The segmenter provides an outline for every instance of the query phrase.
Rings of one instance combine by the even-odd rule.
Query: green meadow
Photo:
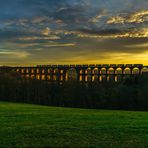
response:
[[[148,148],[148,112],[121,111],[101,110],[71,108],[49,107],[36,105],[13,103],[0,102],[0,148],[9,148],[13,147],[18,148],[32,147],[36,148],[41,147],[68,147],[66,148],[72,147],[77,148],[81,147],[112,148]]]

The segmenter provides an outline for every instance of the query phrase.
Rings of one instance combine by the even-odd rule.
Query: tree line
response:
[[[46,81],[42,81],[30,79],[20,78],[17,74],[13,73],[0,73],[0,100],[2,101],[21,102],[37,104],[54,106],[73,107],[84,108],[107,109],[114,109],[137,110],[148,110],[148,74],[143,75],[139,78],[135,77],[134,79],[126,78],[123,82],[117,83],[113,82],[105,83],[82,83],[75,81],[69,81],[62,84],[56,83],[50,83]]]

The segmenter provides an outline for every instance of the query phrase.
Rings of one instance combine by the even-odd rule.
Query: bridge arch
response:
[[[52,69],[50,68],[48,68],[47,71],[48,74],[51,74],[52,73]]]
[[[92,80],[92,70],[89,66],[85,71],[85,82],[91,82]]]
[[[125,67],[127,68],[124,68],[123,73],[128,75],[131,74],[131,69],[129,67]]]
[[[59,73],[59,69],[58,68],[54,68],[56,69],[53,69],[53,74],[58,74]]]
[[[110,74],[115,74],[115,69],[111,67],[109,69],[108,67],[107,73]]]
[[[123,78],[124,69],[120,67],[118,67],[117,69],[116,67],[115,74],[115,82],[120,82],[124,79]]]
[[[111,82],[112,81],[113,82],[115,78],[114,77],[115,73],[115,69],[111,67],[110,66],[107,70],[107,74],[108,74],[106,77],[107,82]]]
[[[78,77],[78,74],[76,69],[75,68],[71,68],[67,70],[66,73],[66,81],[76,81]]]
[[[94,68],[92,71],[92,74],[96,75],[100,74],[100,72],[98,68]]]
[[[40,73],[40,69],[38,67],[36,70],[37,75],[38,74]]]
[[[41,71],[42,74],[45,74],[45,68],[42,68]]]
[[[86,76],[87,75],[91,75],[92,71],[90,67],[88,67],[85,71]]]
[[[58,80],[59,70],[58,68],[54,68],[50,70],[52,71],[50,72],[53,74],[50,75],[52,80],[55,81],[57,81]]]
[[[85,78],[85,82],[91,82],[92,80],[92,76],[90,75],[86,75]]]
[[[115,74],[120,75],[124,74],[123,73],[123,69],[119,67],[120,68],[118,68],[115,70]]]
[[[31,71],[29,70],[31,69],[27,68],[25,70],[27,74]]]
[[[148,67],[143,67],[141,70],[142,73],[148,72]]]
[[[98,82],[99,80],[99,76],[100,72],[99,67],[98,69],[97,67],[93,69],[92,72],[93,76],[92,77],[92,82]]]
[[[107,69],[103,67],[102,69],[101,67],[100,74],[102,75],[107,74]]]
[[[36,78],[35,69],[36,68],[30,68],[30,78],[35,79]]]
[[[25,73],[25,69],[23,67],[21,70],[22,75],[23,74]],[[19,73],[18,69],[17,70]]]
[[[136,75],[139,74],[140,74],[140,69],[138,67],[134,67],[132,70],[132,74]]]
[[[52,80],[52,69],[51,68],[47,68],[46,71],[46,78],[48,81]]]
[[[40,70],[41,73],[39,74],[41,74],[40,77],[41,80],[46,80],[46,71],[44,67],[43,66]]]
[[[77,69],[78,79],[77,77],[78,81],[82,82],[83,80],[84,70],[82,69]]]
[[[79,72],[80,75],[84,74],[83,73],[83,69],[80,69]]]

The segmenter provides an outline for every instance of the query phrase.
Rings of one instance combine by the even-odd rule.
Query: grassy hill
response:
[[[76,147],[74,148],[81,147],[113,148],[125,148],[127,147],[132,148],[136,147],[143,148],[148,147],[148,112],[140,112],[118,111],[90,110],[86,109],[76,109],[66,108],[48,107],[35,105],[21,104],[10,103],[0,102],[0,148],[7,147],[21,147],[19,148],[26,147]]]

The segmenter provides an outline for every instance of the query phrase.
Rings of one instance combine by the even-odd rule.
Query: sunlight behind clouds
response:
[[[10,65],[18,62],[24,65],[26,63],[35,64],[46,63],[44,64],[53,63],[74,63],[114,63],[139,63],[147,64],[148,60],[147,55],[148,47],[147,43],[148,39],[148,4],[147,0],[110,0],[106,1],[98,0],[46,0],[42,1],[38,0],[13,0],[13,2],[9,0],[5,1],[1,0],[0,5],[0,57],[1,55],[0,63],[5,64],[8,60]]]

